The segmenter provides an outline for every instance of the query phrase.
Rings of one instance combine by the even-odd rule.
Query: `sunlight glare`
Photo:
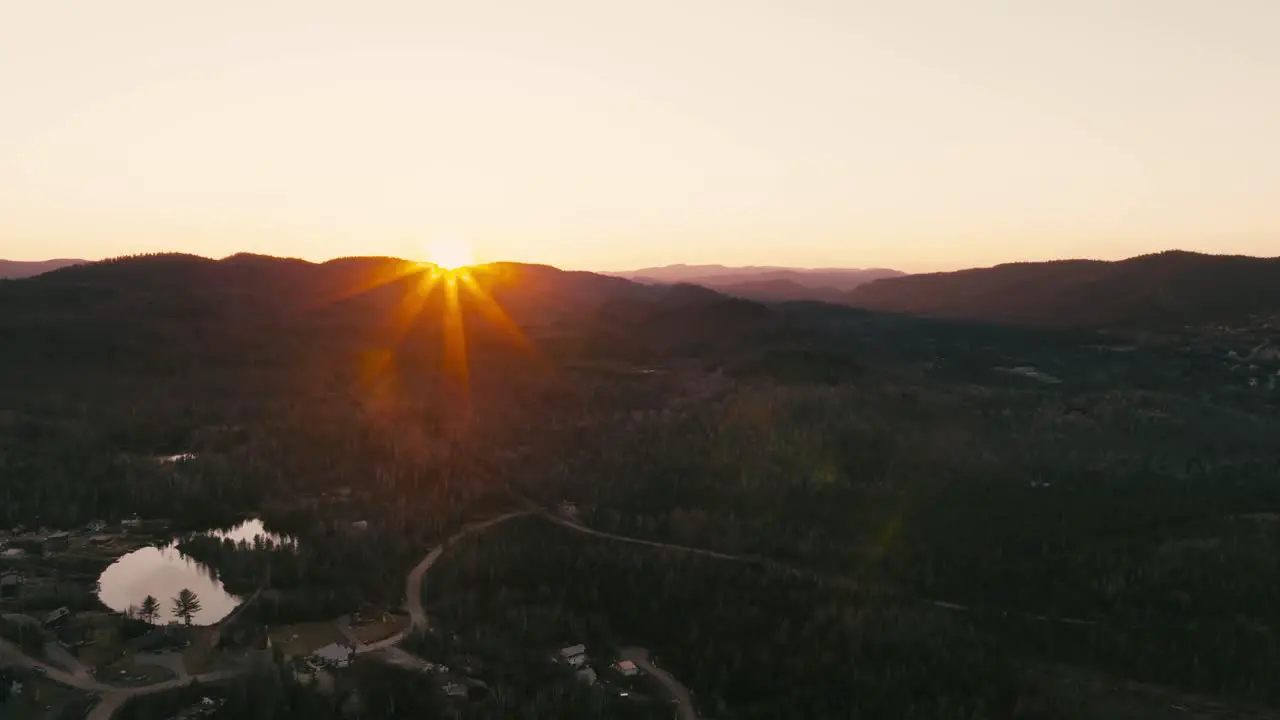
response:
[[[427,261],[445,270],[455,270],[475,264],[475,258],[471,247],[463,238],[455,236],[436,238],[427,249]]]

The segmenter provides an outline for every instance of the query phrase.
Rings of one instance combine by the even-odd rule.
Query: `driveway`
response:
[[[92,675],[90,668],[82,663],[79,659],[75,657],[57,642],[50,641],[45,643],[44,652],[46,657],[53,663],[62,667],[76,677],[87,679]]]
[[[623,648],[619,653],[622,657],[635,663],[640,669],[654,677],[669,692],[676,703],[676,711],[680,720],[697,720],[698,716],[689,690],[668,673],[654,665],[650,662],[648,651],[642,648],[632,648]]]

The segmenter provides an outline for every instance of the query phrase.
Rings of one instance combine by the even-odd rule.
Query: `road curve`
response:
[[[698,720],[698,716],[689,690],[668,673],[650,662],[648,651],[642,648],[629,647],[621,650],[620,654],[623,658],[631,661],[642,670],[651,675],[666,688],[676,702],[676,711],[680,720]]]
[[[534,514],[530,511],[514,511],[484,521],[467,525],[435,547],[411,570],[406,579],[406,606],[411,618],[410,630],[428,628],[427,618],[422,603],[422,585],[425,574],[435,563],[443,553],[444,549],[469,535],[482,531],[492,526],[514,518]],[[395,645],[384,640],[376,645],[380,646]],[[396,636],[396,643],[405,635],[407,631]]]

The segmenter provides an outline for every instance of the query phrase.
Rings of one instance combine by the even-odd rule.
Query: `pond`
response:
[[[179,538],[162,547],[146,547],[122,556],[105,569],[99,579],[99,598],[107,607],[119,612],[141,605],[147,595],[153,595],[160,603],[160,615],[156,622],[162,624],[179,618],[172,612],[173,599],[184,589],[189,589],[198,596],[202,608],[193,615],[193,625],[214,625],[232,612],[244,599],[226,591],[212,569],[184,555],[177,548]],[[258,537],[268,543],[279,545],[293,544],[292,539],[268,532],[260,520],[252,519],[225,530],[212,530],[201,534],[253,544]]]

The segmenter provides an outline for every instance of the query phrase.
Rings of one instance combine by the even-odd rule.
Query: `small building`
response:
[[[70,534],[64,531],[60,531],[48,535],[45,539],[43,546],[44,552],[51,553],[63,551],[69,548],[70,544]]]
[[[334,643],[323,647],[312,653],[308,658],[309,662],[320,667],[333,668],[345,668],[349,666],[354,655],[354,649],[338,643]]]
[[[583,667],[586,663],[586,650],[583,643],[563,648],[559,651],[559,661],[567,664],[572,667]]]
[[[0,577],[0,599],[14,599],[20,597],[22,586],[26,580],[19,572],[4,572]]]
[[[631,677],[636,675],[639,673],[639,669],[633,661],[629,660],[621,660],[615,664],[615,668],[623,675],[627,677]]]
[[[53,611],[46,616],[43,623],[47,626],[53,626],[66,620],[72,614],[68,607],[64,606]]]

